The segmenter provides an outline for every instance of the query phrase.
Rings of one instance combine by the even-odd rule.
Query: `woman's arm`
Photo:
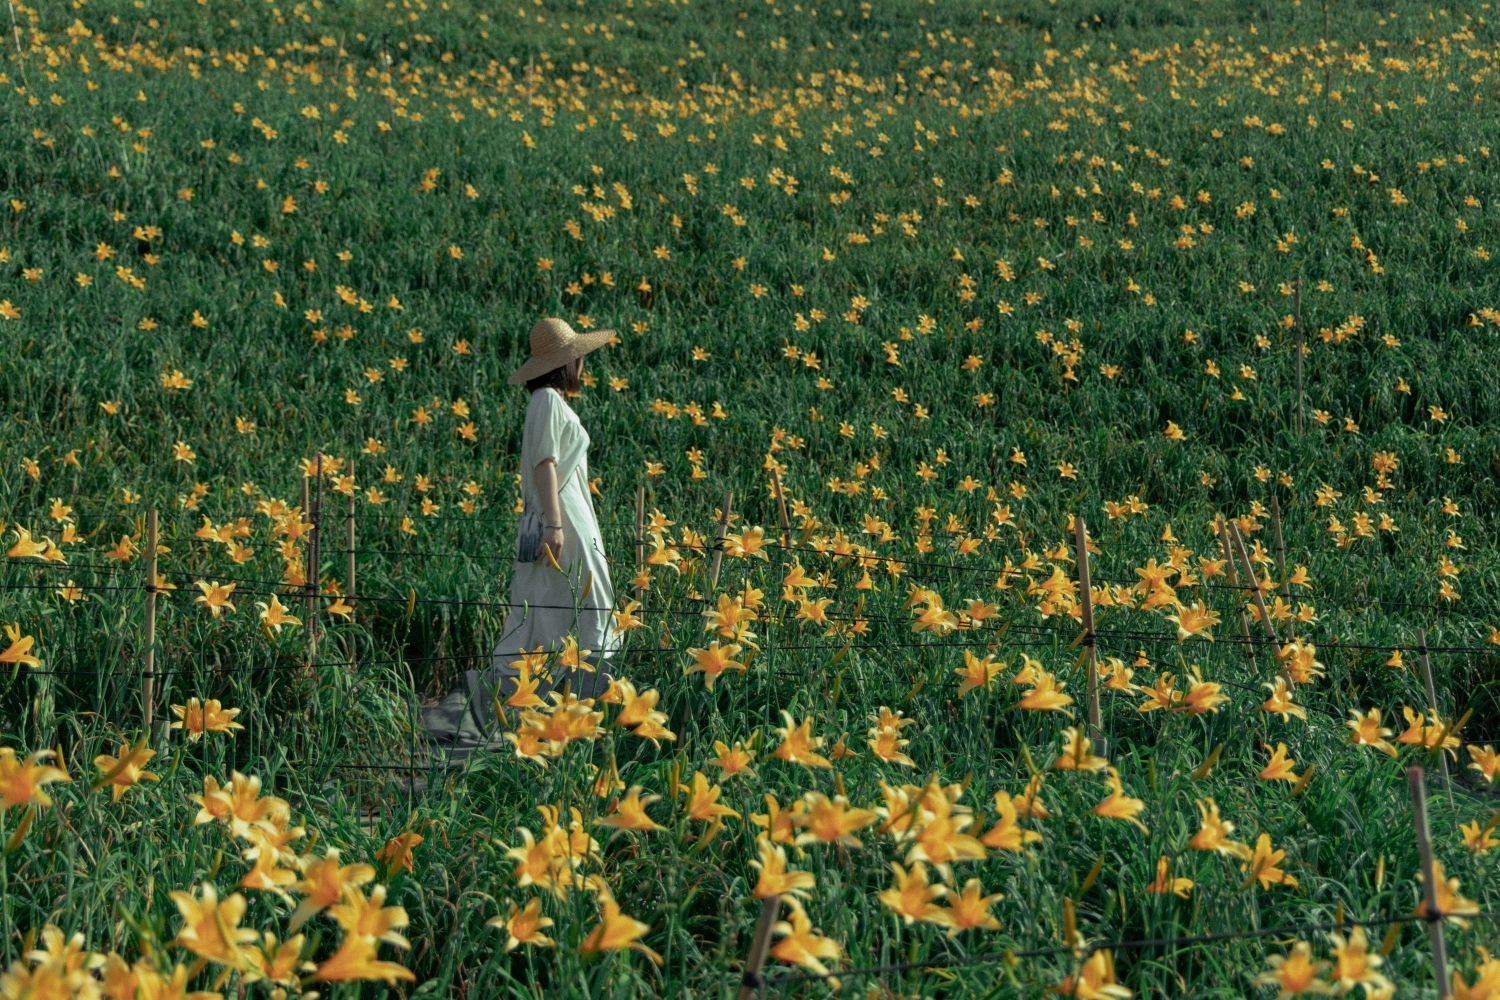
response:
[[[564,536],[556,463],[554,459],[548,458],[537,464],[534,470],[534,480],[541,503],[544,525],[542,540],[535,555],[541,560],[543,548],[551,549],[552,560],[561,565]]]

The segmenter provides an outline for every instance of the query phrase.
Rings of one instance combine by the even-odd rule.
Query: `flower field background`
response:
[[[1425,766],[1454,996],[1500,998],[1495,941],[1500,554],[1495,543],[1500,214],[1491,5],[1123,3],[463,2],[311,3],[81,0],[37,8],[15,0],[0,75],[0,502],[5,522],[0,699],[0,913],[5,997],[242,995],[723,996],[737,990],[763,896],[781,896],[768,988],[779,995],[1147,997],[1436,992],[1406,767]],[[492,747],[451,766],[420,729],[420,710],[487,665],[507,610],[524,394],[505,384],[540,315],[617,331],[579,395],[625,639],[610,692],[596,703],[517,692]],[[1091,744],[1074,516],[1087,520],[1103,746]],[[148,511],[159,517],[154,644],[148,636]],[[710,575],[725,492],[733,493],[717,587]],[[577,649],[527,662],[539,677]],[[1249,567],[1222,546],[1243,535]]]

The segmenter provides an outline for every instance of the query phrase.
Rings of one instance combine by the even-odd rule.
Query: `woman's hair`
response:
[[[579,376],[582,367],[575,360],[527,381],[526,386],[529,393],[542,389],[553,388],[566,395],[573,395],[581,391]]]

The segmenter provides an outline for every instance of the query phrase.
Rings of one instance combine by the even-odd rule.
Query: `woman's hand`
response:
[[[562,554],[565,537],[564,529],[559,525],[549,525],[544,526],[542,539],[537,548],[535,555],[536,560],[540,562],[550,562],[560,569],[562,562]]]
[[[535,482],[541,504],[544,527],[541,541],[534,556],[537,560],[550,563],[558,569],[562,569],[562,552],[565,539],[559,493],[560,488],[555,460],[548,458],[537,465],[534,471]],[[544,548],[550,553],[550,558],[543,553]]]

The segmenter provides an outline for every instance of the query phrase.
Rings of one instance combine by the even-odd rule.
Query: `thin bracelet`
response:
[[[563,525],[544,524],[544,529],[548,529],[563,530]]]

